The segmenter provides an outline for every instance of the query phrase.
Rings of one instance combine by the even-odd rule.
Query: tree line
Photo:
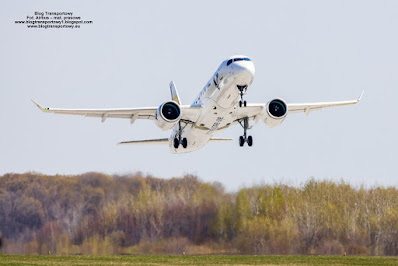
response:
[[[166,180],[138,173],[129,175],[107,175],[100,173],[88,173],[72,176],[50,176],[37,173],[7,174],[0,176],[0,242],[4,253],[9,254],[190,254],[334,254],[365,255],[398,255],[398,190],[394,187],[355,187],[343,181],[338,182],[310,179],[299,188],[280,183],[243,188],[233,193],[226,192],[220,182],[206,183],[191,175]]]

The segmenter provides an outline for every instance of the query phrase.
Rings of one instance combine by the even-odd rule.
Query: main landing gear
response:
[[[239,121],[240,125],[243,127],[244,131],[244,135],[239,137],[239,144],[241,147],[245,145],[244,144],[246,141],[248,145],[250,148],[253,144],[253,140],[252,136],[247,136],[247,131],[249,128],[249,117],[248,119],[247,117],[243,119],[243,123],[242,125],[242,120]]]
[[[178,137],[177,135],[174,139],[174,143],[173,144],[175,149],[177,149],[181,143],[184,149],[187,148],[187,140],[186,138],[182,138],[182,133],[185,128],[187,125],[186,123],[185,126],[182,127],[181,125],[181,121],[179,121]]]
[[[247,102],[243,100],[243,95],[247,89],[247,85],[241,86],[239,85],[237,86],[239,91],[240,91],[240,95],[241,99],[239,102],[239,107],[245,106],[244,107],[248,106],[247,105]]]
[[[243,127],[244,131],[244,132],[243,136],[240,136],[239,139],[239,144],[242,148],[244,145],[244,143],[247,143],[250,148],[253,144],[253,140],[252,136],[247,136],[247,131],[249,128],[249,118],[247,117],[240,120],[239,121],[240,125]],[[237,87],[240,93],[241,100],[239,102],[239,107],[245,107],[247,106],[247,102],[243,100],[243,96],[246,91],[248,86],[246,85],[240,86],[242,85],[238,85]]]

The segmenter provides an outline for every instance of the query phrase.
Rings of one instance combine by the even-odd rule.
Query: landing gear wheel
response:
[[[246,107],[247,106],[247,102],[245,101],[239,101],[239,107],[243,107],[241,106]]]
[[[179,140],[176,138],[174,138],[174,142],[173,145],[174,143],[174,147],[176,150],[179,146]]]
[[[181,125],[181,119],[178,123],[178,134],[176,134],[174,140],[173,145],[176,150],[178,148],[181,143],[184,149],[185,148],[187,147],[187,139],[185,138],[182,139],[182,135],[183,131],[188,124],[186,121],[184,126]]]
[[[182,145],[184,149],[187,148],[187,140],[188,139],[184,138],[182,140]]]
[[[250,147],[253,145],[253,140],[252,136],[247,136],[247,131],[249,128],[249,118],[247,117],[240,120],[238,121],[240,125],[241,125],[244,130],[244,132],[243,136],[240,136],[239,139],[239,144],[241,147],[245,145],[244,144],[246,141]],[[245,107],[246,105],[246,101],[244,101]]]
[[[248,136],[247,141],[249,147],[251,147],[253,144],[253,140],[252,136]]]
[[[243,136],[240,136],[239,139],[239,143],[240,147],[243,147],[245,141]]]

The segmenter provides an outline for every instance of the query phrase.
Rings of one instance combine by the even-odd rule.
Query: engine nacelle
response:
[[[274,99],[272,100],[266,104],[266,107],[263,112],[262,115],[263,120],[266,125],[271,128],[277,126],[283,122],[286,117],[288,111],[287,104],[281,99]]]
[[[176,125],[180,119],[181,115],[181,111],[180,107],[177,103],[173,101],[169,101],[164,103],[160,105],[155,113],[155,122],[158,127],[165,131],[170,129],[174,127],[174,125]]]

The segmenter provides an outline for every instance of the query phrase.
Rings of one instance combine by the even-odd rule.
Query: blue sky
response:
[[[398,185],[397,148],[398,44],[398,1],[202,1],[194,3],[186,1],[2,1],[0,5],[0,54],[0,173],[35,171],[47,174],[75,174],[91,171],[119,174],[141,172],[164,178],[195,174],[205,181],[219,181],[229,190],[261,183],[284,182],[299,185],[312,176],[316,178],[343,179],[353,184],[374,185]],[[249,132],[254,138],[254,147],[240,148],[237,141],[243,130],[238,126],[230,128],[218,136],[236,138],[235,143],[211,144],[196,152],[180,155],[170,154],[167,146],[116,146],[117,141],[166,137],[170,134],[162,131],[151,121],[140,120],[131,126],[128,120],[109,119],[103,124],[101,119],[43,114],[29,100],[33,98],[44,105],[52,107],[90,108],[157,106],[170,99],[168,84],[173,79],[184,104],[190,104],[223,60],[234,54],[245,54],[255,62],[256,77],[246,96],[248,102],[265,103],[278,96],[288,102],[312,102],[356,99],[364,89],[365,94],[361,104],[311,113],[308,118],[303,114],[290,115],[279,127],[269,129],[261,121]],[[71,11],[85,19],[94,21],[93,25],[84,25],[79,29],[31,29],[13,23],[37,11]]]

